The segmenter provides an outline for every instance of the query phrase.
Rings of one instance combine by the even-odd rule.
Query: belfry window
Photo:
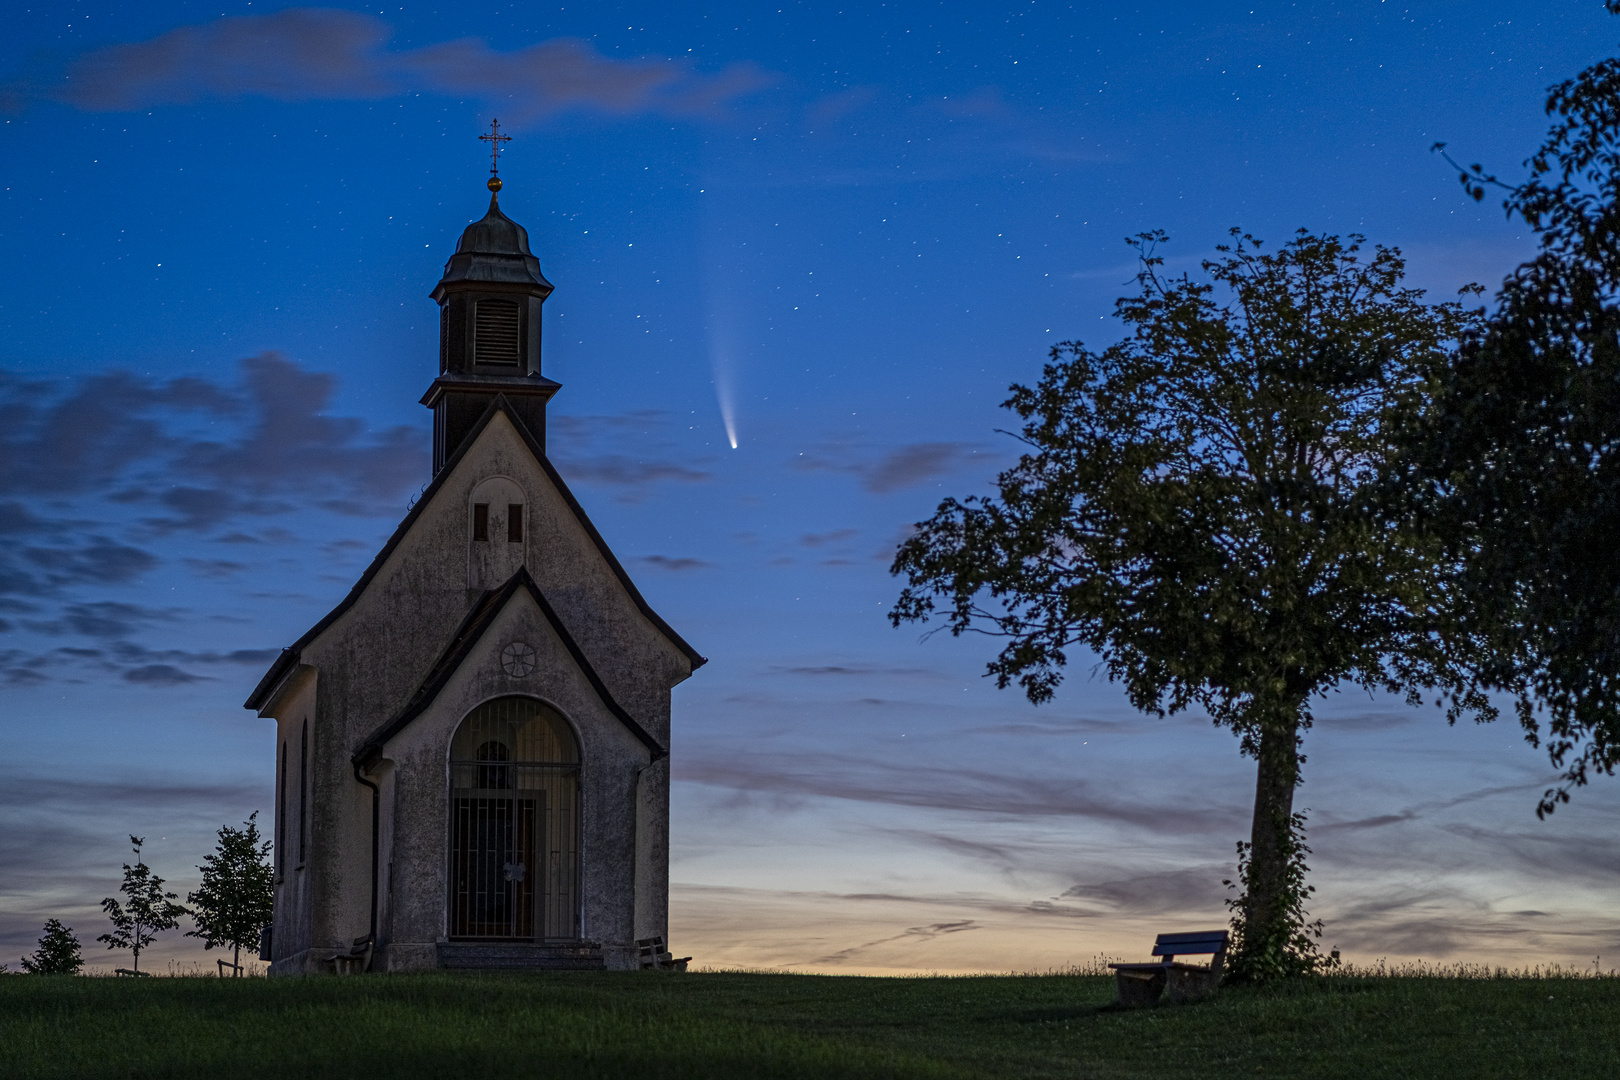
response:
[[[514,300],[488,299],[476,301],[474,324],[474,357],[477,364],[516,366],[520,360],[519,350],[520,306]]]
[[[481,542],[488,541],[489,503],[478,503],[473,505],[473,540]]]
[[[537,700],[508,696],[483,704],[464,720],[451,742],[451,845],[449,933],[452,938],[516,941],[576,940],[578,936],[579,749],[571,729],[561,716]]]
[[[523,503],[508,504],[507,534],[508,542],[515,543],[523,542]]]

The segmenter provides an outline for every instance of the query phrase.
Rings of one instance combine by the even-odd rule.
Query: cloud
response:
[[[887,452],[874,461],[850,460],[848,452],[836,449],[816,454],[807,454],[795,459],[794,466],[803,471],[825,471],[847,473],[859,476],[863,489],[876,494],[887,494],[949,474],[965,462],[985,454],[984,448],[979,444],[963,442],[919,442],[905,445]]]
[[[938,672],[926,668],[884,667],[868,665],[803,665],[776,667],[771,670],[782,673],[815,676],[938,676]]]
[[[946,473],[958,462],[976,452],[971,444],[951,442],[927,442],[908,445],[881,458],[866,474],[862,485],[868,490],[877,493],[887,493],[920,483]]]
[[[36,685],[54,678],[77,682],[98,672],[114,675],[132,683],[159,686],[205,681],[207,677],[188,671],[185,667],[226,665],[261,668],[273,661],[281,651],[276,648],[247,648],[224,651],[151,648],[128,638],[138,632],[152,633],[148,628],[151,623],[179,621],[179,610],[162,611],[113,602],[68,605],[61,618],[50,622],[31,622],[26,625],[36,632],[53,635],[77,634],[97,640],[96,647],[61,646],[32,654],[20,649],[0,651],[0,677],[14,685]]]
[[[688,755],[676,767],[676,780],[782,799],[813,797],[1019,818],[1074,817],[1125,824],[1155,832],[1182,835],[1222,835],[1242,826],[1243,812],[1226,806],[1137,802],[1111,785],[1100,792],[1084,780],[936,766],[912,762],[894,764],[830,754],[763,754],[715,752]]]
[[[60,528],[60,524],[37,516],[27,507],[17,502],[0,503],[0,535],[27,534],[37,534],[55,531]]]
[[[499,104],[502,117],[521,124],[566,111],[590,111],[624,116],[645,113],[682,117],[715,116],[729,103],[774,83],[776,78],[753,64],[739,62],[713,74],[699,73],[683,62],[660,58],[621,60],[601,55],[588,41],[560,37],[510,51],[499,51],[473,37],[404,50],[385,49],[393,30],[383,19],[356,12],[325,8],[293,8],[265,15],[234,16],[176,28],[146,41],[117,44],[74,59],[57,85],[33,88],[34,93],[90,111],[125,111],[255,95],[283,101],[378,99],[423,91]]]
[[[284,100],[381,97],[396,89],[379,68],[377,52],[391,33],[381,20],[361,14],[330,9],[294,8],[267,15],[223,18],[210,23],[180,27],[143,42],[116,45],[83,55],[69,66],[64,85],[52,96],[89,111],[125,111],[167,104],[189,103],[212,97],[263,96]]]
[[[48,676],[30,668],[8,666],[0,669],[0,676],[8,685],[21,687],[37,685],[49,681]]]
[[[158,493],[131,491],[122,494],[123,501],[132,502],[146,501],[156,503],[174,516],[146,518],[143,523],[160,534],[176,531],[205,531],[234,516],[239,508],[244,508],[237,498],[220,489],[182,486]]]
[[[803,547],[818,548],[838,543],[852,538],[858,534],[858,530],[845,528],[821,534],[806,534],[800,537],[799,542]]]
[[[91,538],[90,544],[73,548],[50,548],[32,547],[21,549],[22,558],[43,570],[44,585],[49,588],[75,584],[118,584],[130,581],[157,566],[160,560],[146,551],[99,536]]]
[[[324,511],[395,518],[405,509],[406,495],[427,477],[429,440],[423,427],[370,428],[358,418],[333,415],[337,379],[271,352],[241,360],[235,379],[152,379],[117,370],[82,379],[28,380],[0,372],[0,614],[0,634],[66,635],[118,644],[118,649],[82,656],[34,644],[35,656],[15,653],[0,661],[0,678],[17,687],[55,678],[78,681],[102,674],[154,687],[200,680],[195,664],[260,663],[226,654],[139,650],[129,639],[182,615],[107,598],[107,587],[135,585],[164,566],[162,538],[177,532],[236,545],[297,540],[277,524],[242,530],[241,520]],[[273,556],[229,559],[191,550],[174,556],[200,578],[218,580],[252,573]]]
[[[183,561],[197,576],[214,579],[221,579],[230,577],[246,569],[246,564],[229,560],[187,558]]]
[[[1382,828],[1431,816],[1461,806],[1482,801],[1506,794],[1540,792],[1555,781],[1550,777],[1544,780],[1508,785],[1502,785],[1472,790],[1447,799],[1421,802],[1391,813],[1343,821],[1327,818],[1310,826],[1311,832],[1359,831]]]
[[[413,426],[368,431],[362,420],[328,414],[338,384],[334,375],[307,369],[273,351],[241,360],[236,385],[189,378],[155,382],[121,371],[75,382],[65,395],[61,383],[27,382],[0,374],[0,491],[24,497],[59,497],[93,490],[114,504],[155,507],[161,515],[143,521],[155,532],[208,530],[234,517],[283,513],[314,498],[370,513],[398,513],[400,498],[428,472],[427,439]],[[97,536],[82,548],[36,547],[27,550],[28,561],[63,578],[56,583],[125,581],[157,564],[148,553]],[[56,535],[66,525],[19,502],[0,503],[0,532]],[[199,438],[187,430],[199,415],[215,422],[209,430],[227,432],[226,437]]]
[[[1197,866],[1076,885],[1065,891],[1060,898],[1085,901],[1109,910],[1158,915],[1195,911],[1219,911],[1230,894],[1222,884],[1222,880],[1231,876],[1232,868],[1223,863]]]
[[[879,946],[908,939],[928,940],[947,934],[964,932],[980,928],[980,924],[975,920],[960,920],[955,922],[939,923],[910,927],[900,933],[866,942],[808,961],[811,964],[841,964],[853,959],[858,955]]]
[[[687,557],[670,557],[659,555],[641,556],[638,561],[658,569],[678,572],[713,568],[713,564],[699,559]]]
[[[131,669],[125,672],[123,676],[126,681],[137,684],[160,687],[167,687],[205,681],[205,677],[194,675],[168,664],[154,664]]]
[[[175,451],[183,441],[168,431],[161,418],[199,411],[218,418],[240,410],[240,401],[221,387],[193,378],[154,382],[127,372],[113,371],[94,377],[67,382],[26,381],[0,371],[0,493],[65,495],[104,488],[128,471],[131,463],[146,462]],[[12,530],[30,524],[45,530],[56,526],[47,519],[22,520],[13,515],[7,518]],[[67,395],[59,394],[65,384],[72,389]]]
[[[253,420],[242,438],[224,443],[198,441],[187,447],[183,465],[189,472],[226,486],[241,486],[258,493],[285,492],[308,493],[311,482],[332,496],[371,506],[370,491],[393,500],[418,483],[427,470],[426,442],[418,428],[400,426],[368,434],[362,419],[330,416],[325,411],[336,394],[336,376],[306,369],[273,352],[241,360],[246,401]]]
[[[175,617],[172,612],[146,608],[124,602],[99,601],[95,602],[68,604],[56,620],[30,623],[30,628],[39,632],[56,635],[71,633],[94,638],[110,639],[128,636],[147,624],[160,621],[172,621]]]
[[[776,81],[753,64],[735,64],[714,76],[698,76],[683,66],[667,60],[620,61],[604,57],[584,41],[560,37],[509,53],[496,52],[481,40],[464,39],[398,55],[398,68],[420,77],[422,84],[440,92],[500,101],[520,123],[571,109],[586,109],[622,115],[649,112],[683,116],[714,114],[729,100],[762,88]]]
[[[116,893],[121,864],[129,859],[128,832],[147,836],[146,858],[182,895],[194,879],[194,867],[213,844],[213,833],[221,823],[240,821],[257,806],[270,806],[269,783],[262,780],[200,783],[190,778],[109,776],[102,770],[78,770],[66,775],[42,775],[9,762],[0,765],[0,866],[6,867],[5,904],[0,906],[0,941],[31,948],[46,917],[60,917],[78,930],[89,961],[108,955],[90,940],[106,924],[94,905],[103,896]]]

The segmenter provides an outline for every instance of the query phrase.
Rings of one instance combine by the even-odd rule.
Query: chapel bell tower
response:
[[[482,139],[491,143],[490,205],[486,215],[466,228],[431,297],[440,304],[439,374],[420,402],[434,411],[434,474],[443,468],[497,395],[502,395],[544,449],[546,403],[561,385],[541,375],[542,305],[553,289],[530,250],[526,230],[503,214],[498,205],[498,152],[508,137],[499,134],[497,121]]]

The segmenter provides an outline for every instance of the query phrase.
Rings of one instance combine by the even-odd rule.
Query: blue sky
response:
[[[416,402],[436,370],[434,283],[464,224],[484,212],[489,118],[514,136],[503,156],[503,208],[526,227],[549,280],[543,370],[565,386],[553,402],[550,452],[655,607],[713,661],[676,692],[673,944],[704,962],[833,971],[1038,969],[1137,951],[1155,930],[1220,924],[1234,842],[1246,834],[1253,770],[1202,717],[1143,719],[1078,662],[1055,702],[1036,710],[980,677],[994,644],[888,628],[893,544],[945,495],[979,492],[1014,454],[1000,405],[1009,383],[1034,379],[1051,343],[1113,339],[1112,302],[1135,272],[1124,236],[1163,227],[1171,268],[1194,268],[1233,225],[1277,241],[1299,228],[1362,234],[1406,252],[1411,281],[1444,299],[1469,280],[1494,285],[1531,247],[1518,224],[1468,200],[1429,146],[1437,140],[1509,178],[1541,137],[1544,88],[1612,51],[1620,28],[1593,2],[1026,4],[395,6],[290,9],[268,4],[44,5],[10,11],[0,61],[0,525],[0,960],[24,951],[52,915],[93,938],[131,831],[146,836],[154,868],[186,889],[216,827],[270,805],[271,730],[239,706],[272,656],[339,600],[428,478],[429,416]],[[1448,729],[1437,715],[1348,693],[1323,704],[1300,798],[1312,811],[1317,911],[1347,955],[1588,963],[1619,948],[1615,784],[1602,780],[1545,824],[1532,810],[1552,771],[1510,728]],[[172,934],[162,958],[211,963],[194,942]]]

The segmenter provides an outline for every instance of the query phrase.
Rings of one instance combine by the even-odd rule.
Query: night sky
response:
[[[437,306],[427,298],[463,226],[485,212],[489,119],[514,136],[502,157],[502,209],[526,227],[548,280],[543,371],[564,385],[551,407],[549,453],[656,610],[712,661],[675,692],[672,946],[701,964],[829,971],[1047,970],[1105,955],[1139,957],[1155,931],[1223,926],[1236,840],[1247,836],[1254,767],[1204,716],[1141,717],[1079,656],[1054,702],[1036,709],[981,676],[996,642],[889,628],[894,544],[945,496],[980,492],[1017,453],[1001,403],[1011,382],[1035,380],[1053,342],[1117,338],[1111,307],[1136,270],[1124,237],[1162,227],[1170,269],[1194,269],[1234,225],[1277,243],[1302,226],[1401,247],[1413,282],[1445,300],[1471,280],[1493,287],[1532,245],[1496,204],[1469,202],[1431,143],[1513,179],[1545,130],[1544,89],[1613,51],[1620,29],[1598,1],[1068,4],[1031,3],[458,5],[318,8],[182,3],[9,6],[0,57],[0,757],[0,962],[16,963],[52,915],[75,927],[97,965],[128,961],[93,944],[132,832],[147,837],[148,862],[184,893],[217,828],[271,807],[273,726],[240,706],[274,655],[340,600],[429,478],[430,414],[416,402],[437,371]],[[1511,724],[1450,729],[1435,712],[1349,691],[1322,704],[1297,805],[1310,809],[1315,914],[1347,957],[1589,965],[1620,950],[1620,783],[1603,778],[1545,823],[1533,808],[1555,773]],[[197,941],[167,934],[152,965],[213,963]]]

